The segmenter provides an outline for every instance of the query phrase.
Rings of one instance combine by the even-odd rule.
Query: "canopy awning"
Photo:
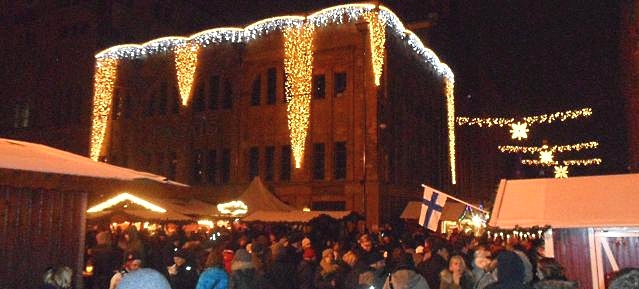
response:
[[[278,222],[299,223],[303,223],[308,222],[313,219],[321,215],[327,215],[333,218],[338,220],[342,219],[351,213],[351,211],[312,211],[308,212],[302,211],[258,211],[251,213],[242,219],[242,221],[249,222],[261,221],[262,222]]]
[[[537,179],[501,180],[489,223],[488,225],[503,228],[549,226],[556,228],[619,227],[639,226],[639,214],[635,213],[639,205],[639,174],[626,174],[622,175],[614,175],[579,177],[574,177],[562,179]]]

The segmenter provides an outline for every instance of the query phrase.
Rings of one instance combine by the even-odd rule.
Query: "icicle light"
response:
[[[175,51],[175,56],[176,74],[182,103],[183,107],[187,105],[191,92],[198,60],[198,52],[199,46],[195,43],[187,43],[183,45],[176,46]]]
[[[92,114],[92,124],[90,144],[90,158],[97,162],[100,155],[106,132],[109,117],[112,105],[113,94],[117,77],[117,72],[118,60],[110,58],[97,59],[94,80],[94,94]]]
[[[549,114],[530,116],[520,118],[517,122],[527,123],[528,125],[545,123],[549,124],[556,121],[561,121],[561,122],[582,117],[588,117],[592,115],[592,108],[584,108],[577,110],[571,110]],[[516,118],[484,118],[456,117],[457,125],[462,126],[462,125],[484,127],[500,126],[501,127],[510,125],[516,122]]]
[[[595,141],[590,141],[590,142],[574,144],[570,145],[550,146],[551,147],[545,146],[540,147],[530,146],[514,146],[512,145],[498,146],[499,150],[504,153],[532,153],[530,154],[538,153],[542,151],[560,152],[573,151],[578,151],[588,149],[594,149],[598,147],[599,143]]]
[[[313,57],[312,46],[314,26],[310,25],[300,25],[302,26],[288,28],[284,30],[284,68],[286,76],[285,88],[288,104],[287,108],[288,116],[288,124],[291,140],[291,144],[296,168],[301,168],[301,163],[303,158],[308,127],[309,127],[312,73],[312,65]]]
[[[456,185],[456,147],[455,124],[455,112],[454,89],[454,82],[446,77],[445,82],[445,91],[447,103],[447,120],[449,140],[449,157],[451,176],[451,183]]]
[[[384,20],[378,16],[378,13],[373,12],[369,12],[364,14],[364,18],[367,20],[369,29],[370,41],[371,59],[375,84],[378,86],[380,85],[380,79],[383,72],[385,49],[386,33]]]

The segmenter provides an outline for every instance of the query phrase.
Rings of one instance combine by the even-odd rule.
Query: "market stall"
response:
[[[637,211],[639,204],[639,174],[574,177],[563,179],[538,179],[502,180],[498,190],[489,225],[503,229],[512,229],[538,227],[551,227],[546,233],[546,255],[553,256],[566,267],[568,277],[579,281],[581,288],[588,289],[594,288],[605,289],[605,275],[625,267],[639,267],[639,256],[636,249],[639,244],[639,215]]]

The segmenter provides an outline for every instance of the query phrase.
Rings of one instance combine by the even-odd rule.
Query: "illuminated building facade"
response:
[[[452,72],[404,26],[391,11],[382,6],[361,4],[331,7],[306,16],[285,16],[261,20],[243,28],[222,28],[203,31],[187,37],[164,37],[141,44],[114,46],[97,54],[90,154],[94,158],[129,167],[151,171],[194,186],[200,198],[211,201],[221,200],[241,191],[256,176],[260,176],[277,196],[294,207],[309,207],[314,210],[352,210],[365,214],[369,223],[374,224],[398,216],[407,201],[418,197],[421,182],[445,189],[454,181],[451,171],[451,118],[454,108]]]

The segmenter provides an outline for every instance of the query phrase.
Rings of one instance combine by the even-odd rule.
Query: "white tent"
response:
[[[636,210],[639,206],[639,174],[576,177],[561,179],[536,179],[502,180],[499,186],[489,225],[504,229],[551,226],[552,230],[547,235],[546,254],[554,257],[566,266],[568,276],[578,280],[582,288],[605,288],[605,274],[624,267],[639,266],[639,257],[636,253],[635,244],[639,244],[639,215]]]
[[[259,177],[255,177],[244,192],[237,198],[242,201],[248,208],[248,214],[257,211],[291,211],[296,209],[286,204],[280,200],[267,189]]]

